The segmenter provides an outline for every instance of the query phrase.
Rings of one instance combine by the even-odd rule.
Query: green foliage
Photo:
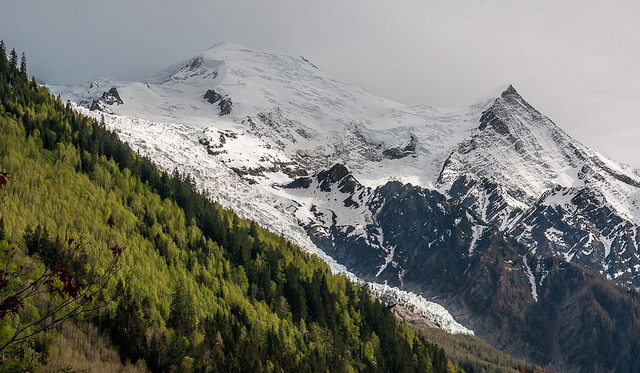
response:
[[[17,67],[17,53],[13,47],[10,53],[9,62],[11,66],[16,67]]]
[[[461,367],[468,371],[474,372],[497,373],[514,373],[519,371],[517,366],[530,366],[527,362],[519,360],[475,337],[467,335],[452,335],[440,329],[434,328],[424,328],[421,331],[429,340],[435,342],[444,349],[449,357]]]
[[[26,76],[27,74],[27,68],[26,57],[24,52],[22,52],[20,67],[20,73]]]
[[[45,372],[87,372],[91,371],[102,372],[121,372],[125,373],[146,372],[147,368],[143,361],[138,361],[133,364],[129,363],[125,364],[121,363],[117,350],[113,348],[106,337],[93,325],[86,323],[75,325],[71,323],[64,323],[59,331],[47,346],[44,352],[46,356],[46,364],[42,367]]]
[[[175,285],[173,291],[169,317],[167,321],[167,325],[183,335],[188,335],[195,329],[197,321],[197,316],[193,296],[185,286],[183,281],[178,281]]]
[[[148,159],[139,156],[96,121],[76,113],[18,70],[16,63],[0,57],[0,169],[12,175],[2,213],[3,243],[16,248],[15,265],[28,261],[49,266],[65,254],[58,249],[68,237],[77,237],[96,248],[95,252],[72,258],[73,272],[81,276],[102,260],[98,250],[118,244],[128,248],[122,259],[125,270],[119,272],[106,290],[105,298],[121,292],[125,295],[93,314],[91,320],[75,319],[78,329],[90,331],[89,322],[108,335],[123,361],[139,362],[153,371],[351,371],[442,372],[459,371],[440,349],[396,320],[391,311],[366,291],[343,276],[332,275],[327,265],[281,238],[215,204],[197,192],[193,179],[177,170],[171,175],[161,172]],[[57,354],[86,350],[86,345],[60,344]],[[39,363],[54,362],[46,353],[54,347],[40,347]],[[52,339],[62,335],[53,331],[46,335]]]

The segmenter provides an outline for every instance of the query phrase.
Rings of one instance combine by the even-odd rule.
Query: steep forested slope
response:
[[[3,44],[0,56],[0,170],[7,173],[2,191],[0,257],[7,283],[0,288],[3,299],[24,296],[14,291],[49,270],[65,265],[77,281],[89,278],[112,260],[108,248],[125,248],[118,263],[120,267],[103,289],[60,329],[54,328],[38,333],[43,323],[33,325],[24,332],[37,334],[21,343],[11,343],[3,348],[2,370],[25,369],[76,370],[100,363],[118,370],[187,371],[457,371],[443,351],[397,321],[389,309],[343,276],[333,276],[325,264],[284,240],[216,205],[197,192],[191,179],[176,171],[172,176],[159,172],[148,159],[138,157],[112,133],[93,121],[78,114],[26,76],[26,67],[18,69],[14,60],[8,61]],[[62,295],[44,291],[34,297],[21,297],[21,306],[7,309],[0,322],[0,347],[10,341],[19,322],[36,319],[52,303],[59,302]]]

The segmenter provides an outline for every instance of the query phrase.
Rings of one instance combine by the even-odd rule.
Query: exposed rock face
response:
[[[227,97],[222,99],[219,103],[220,113],[221,116],[227,115],[231,113],[233,106],[233,104],[230,98]]]
[[[103,93],[99,99],[94,99],[90,107],[90,111],[105,111],[110,113],[111,111],[107,109],[107,106],[118,105],[123,105],[124,103],[120,97],[119,92],[115,86],[108,91]]]
[[[205,93],[205,94],[203,98],[208,102],[212,104],[214,104],[218,102],[223,99],[223,96],[216,92],[212,88]]]
[[[107,93],[102,96],[102,99],[105,104],[109,105],[113,105],[115,104],[120,105],[124,104],[124,103],[120,97],[119,93],[116,87],[112,87]]]
[[[437,192],[397,182],[390,182],[375,189],[364,187],[341,164],[314,176],[299,179],[285,186],[301,196],[312,196],[313,204],[300,206],[299,216],[309,216],[304,226],[318,246],[363,279],[386,283],[442,300],[458,320],[473,328],[477,335],[514,355],[537,363],[555,371],[578,372],[593,369],[597,371],[614,371],[617,364],[627,364],[635,358],[609,356],[607,342],[591,331],[596,330],[623,338],[637,338],[632,334],[640,330],[625,314],[640,311],[640,297],[615,286],[601,276],[546,252],[535,255],[499,230],[476,219],[468,209]],[[590,196],[576,194],[575,201],[589,211]],[[619,345],[631,354],[632,345],[620,340]],[[536,214],[540,218],[553,215],[554,209],[547,209],[545,213]],[[593,321],[594,312],[611,321]],[[593,210],[594,215],[609,215],[607,210]],[[585,355],[579,351],[592,351]]]
[[[608,278],[638,286],[638,246],[640,231],[638,227],[622,217],[613,209],[602,202],[603,196],[588,188],[569,188],[558,187],[545,193],[533,207],[525,212],[509,232],[511,236],[515,237],[523,244],[543,256],[557,255],[586,267],[600,270]]]
[[[230,98],[223,96],[212,89],[208,89],[203,98],[208,102],[212,104],[218,103],[220,111],[220,116],[228,115],[232,112],[233,104]]]
[[[382,152],[383,156],[389,159],[400,159],[412,154],[415,154],[415,151],[417,142],[416,138],[412,136],[410,142],[406,146],[402,148],[398,147],[386,149]]]

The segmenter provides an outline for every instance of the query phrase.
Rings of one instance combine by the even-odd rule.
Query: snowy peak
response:
[[[521,99],[521,97],[512,85],[511,84],[501,93],[501,97],[504,98],[506,98],[510,96],[515,96]]]
[[[565,140],[570,138],[547,117],[543,115],[528,103],[515,89],[512,85],[509,85],[481,115],[479,129],[484,131],[487,127],[504,136],[513,135],[512,140],[520,140],[523,134],[524,127],[541,141],[545,141],[542,137],[550,133],[553,138],[560,140],[561,136]],[[535,127],[546,132],[534,133]]]
[[[519,105],[531,110],[531,109],[535,110],[529,103],[525,101],[523,97],[517,92],[513,85],[508,85],[496,99],[502,102],[506,103],[511,106]]]
[[[511,85],[480,115],[478,129],[459,144],[446,161],[439,177],[439,184],[454,197],[474,199],[475,210],[482,210],[482,219],[498,222],[503,228],[514,210],[526,208],[536,201],[543,192],[552,188],[559,181],[573,182],[567,178],[560,177],[561,173],[579,166],[573,141],[549,119],[541,114],[525,101]],[[495,198],[486,201],[480,194],[492,193],[496,191]],[[489,209],[495,210],[492,214]]]
[[[225,61],[206,59],[202,56],[196,56],[185,64],[180,70],[170,76],[163,84],[181,83],[187,81],[191,84],[196,86],[205,85],[214,87],[224,80],[226,69]]]
[[[499,98],[508,101],[520,102],[524,102],[526,105],[530,107],[530,105],[524,101],[524,100],[512,85],[511,84],[507,86],[507,88],[500,94]]]
[[[640,261],[638,256],[640,212],[639,198],[640,190],[637,176],[574,140],[522,98],[510,85],[481,115],[477,129],[453,151],[445,163],[439,178],[439,188],[444,191],[454,200],[461,203],[476,213],[483,220],[495,224],[534,252],[546,255],[561,255],[568,261],[574,261],[605,274],[610,278],[637,286],[640,282]]]
[[[509,128],[505,120],[499,117],[498,115],[507,111],[510,106],[515,106],[523,103],[530,107],[518,93],[512,85],[509,85],[507,89],[502,92],[494,101],[492,105],[483,112],[480,121],[479,130],[485,130],[488,126],[500,134],[505,136],[510,133]]]

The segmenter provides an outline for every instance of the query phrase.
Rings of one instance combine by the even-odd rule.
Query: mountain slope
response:
[[[439,300],[466,326],[471,327],[478,336],[513,355],[535,362],[553,371],[572,372],[599,371],[622,371],[638,357],[633,351],[638,341],[634,334],[640,325],[634,320],[640,309],[640,298],[636,292],[618,287],[598,274],[561,258],[535,255],[494,226],[489,225],[474,217],[470,211],[437,192],[398,182],[390,182],[375,189],[364,187],[340,164],[309,178],[301,178],[285,186],[300,194],[313,196],[313,204],[307,209],[313,213],[307,221],[306,229],[317,245],[360,277],[372,281],[383,281]],[[351,225],[343,218],[352,214],[363,218],[355,225]]]
[[[638,271],[640,267],[638,252],[640,178],[573,140],[553,123],[529,105],[511,86],[483,113],[478,129],[454,150],[445,163],[438,180],[440,189],[478,214],[483,220],[496,224],[535,252],[545,255],[560,255],[630,285],[639,286]]]
[[[145,83],[123,84],[115,88],[102,79],[80,88],[53,88],[65,98],[75,97],[88,108],[84,112],[104,122],[107,127],[114,130],[138,152],[151,158],[166,171],[178,169],[193,176],[203,190],[223,205],[275,232],[281,233],[302,247],[328,261],[336,271],[345,271],[344,267],[318,249],[299,226],[299,222],[287,212],[292,202],[291,197],[281,194],[273,185],[290,181],[338,160],[377,167],[381,159],[386,171],[398,167],[400,159],[385,154],[393,154],[399,143],[403,150],[415,140],[408,131],[416,132],[438,144],[446,137],[454,144],[460,132],[470,129],[467,121],[478,112],[479,107],[468,108],[463,115],[455,111],[442,114],[428,107],[411,108],[375,97],[354,86],[331,79],[300,57],[249,50],[230,44],[215,46],[177,68],[171,68],[164,74]],[[230,114],[221,115],[219,105],[204,98],[211,90],[235,103]],[[448,314],[444,313],[432,316],[439,321],[444,317],[451,330],[469,332],[455,323]],[[417,145],[415,151],[443,160],[448,153],[429,151]],[[405,173],[410,176],[423,161],[412,156],[401,159],[412,160]],[[310,94],[302,97],[296,83],[306,87]],[[397,136],[382,130],[385,126],[396,128]],[[435,175],[439,170],[435,160],[429,171]],[[120,104],[111,99],[117,92],[124,104]],[[285,82],[291,74],[296,77],[295,84]],[[346,121],[345,114],[354,115],[355,119]],[[140,111],[136,117],[127,116],[132,111]],[[368,140],[364,137],[378,136],[380,140]],[[359,128],[365,120],[370,127]],[[410,124],[399,118],[409,117]],[[367,118],[378,117],[381,123]],[[310,106],[309,100],[319,103]]]
[[[223,42],[187,61],[179,68],[171,68],[162,74],[143,83],[120,83],[102,79],[82,87],[52,87],[55,92],[88,108],[94,106],[107,112],[154,122],[186,125],[202,130],[211,129],[210,134],[215,140],[220,135],[214,130],[235,132],[242,138],[252,138],[257,142],[256,157],[271,158],[265,148],[273,147],[290,160],[317,171],[339,162],[353,169],[384,166],[377,174],[402,175],[392,169],[400,165],[407,169],[406,176],[418,175],[425,181],[434,181],[451,148],[473,129],[475,119],[490,100],[460,109],[441,109],[425,106],[407,106],[374,96],[354,85],[333,79],[302,58],[279,52],[254,51]],[[259,168],[261,162],[243,164],[242,156],[235,156],[230,144],[219,149],[229,151],[228,157],[219,157],[220,161],[236,162],[238,168]],[[115,86],[123,105],[101,97]],[[224,98],[233,103],[230,113],[221,116],[219,102]],[[420,162],[410,157],[399,163],[392,160],[410,154],[421,154]]]
[[[177,168],[193,176],[198,186],[215,200],[275,232],[280,232],[310,252],[317,253],[339,271],[349,270],[366,279],[398,286],[431,297],[450,307],[463,323],[496,345],[524,356],[571,371],[573,363],[594,366],[567,350],[567,336],[548,334],[576,315],[564,312],[574,301],[564,276],[567,264],[556,260],[573,261],[632,287],[640,286],[638,246],[638,174],[579,144],[532,107],[510,85],[472,104],[453,108],[403,105],[375,97],[355,86],[331,78],[303,58],[279,52],[254,51],[230,44],[220,44],[154,78],[141,83],[97,81],[77,88],[53,87],[54,91],[80,105],[77,109],[102,120],[139,153],[150,157],[165,170]],[[586,271],[578,287],[590,290],[600,278]],[[442,279],[432,278],[426,267],[435,272],[448,269]],[[544,308],[550,293],[558,291],[551,309]],[[602,369],[608,369],[602,354],[592,356]],[[552,288],[548,277],[555,267],[558,274]],[[588,337],[584,349],[598,343]],[[547,328],[537,335],[533,325]],[[548,315],[549,321],[538,320],[538,315]],[[476,317],[490,311],[489,319]],[[492,330],[506,331],[497,336]]]

